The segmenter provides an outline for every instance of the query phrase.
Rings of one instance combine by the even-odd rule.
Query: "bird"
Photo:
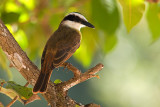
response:
[[[43,53],[41,59],[41,69],[40,74],[33,89],[33,92],[34,94],[39,93],[45,93],[53,70],[56,68],[57,68],[68,60],[75,52],[80,46],[82,36],[80,30],[82,27],[86,27],[95,28],[92,24],[87,21],[87,20],[81,13],[77,12],[71,12],[63,18],[63,19],[60,23],[58,29],[51,35],[46,44],[44,48]]]

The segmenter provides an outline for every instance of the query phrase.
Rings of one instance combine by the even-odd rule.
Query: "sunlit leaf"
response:
[[[115,32],[119,25],[119,14],[118,9],[116,3],[116,1],[114,0],[92,0],[92,17],[95,22],[99,27],[100,28],[106,32],[108,34],[113,34]]]
[[[92,59],[93,53],[89,52],[84,42],[82,42],[80,48],[76,51],[74,55],[77,60],[83,64],[81,65],[84,65],[86,67],[90,65]]]
[[[32,88],[28,88],[23,86],[21,86],[12,81],[4,82],[6,81],[1,80],[0,83],[2,86],[0,86],[0,93],[2,93],[8,96],[12,99],[13,99],[17,96],[18,96],[18,100],[24,104],[27,104],[35,100],[39,100],[41,98],[37,95],[33,95],[32,90]]]
[[[84,67],[88,67],[91,63],[96,47],[98,39],[98,35],[94,29],[86,28],[84,30],[83,28],[82,34],[82,38],[80,48],[76,51],[74,55],[76,59],[80,62],[81,62]]]
[[[144,13],[145,9],[145,7],[144,0],[119,0],[121,5],[123,9],[123,16],[124,22],[126,26],[128,32],[140,21]]]
[[[12,73],[9,69],[7,62],[6,56],[0,47],[0,65],[7,74],[10,81],[11,79],[12,81],[13,76],[12,78]]]
[[[74,107],[80,107],[80,106],[76,104],[76,106]]]
[[[157,39],[160,35],[160,8],[159,4],[149,4],[149,8],[147,12],[147,18],[149,27],[152,34],[152,36],[153,40]]]
[[[28,20],[29,18],[29,14],[27,10],[26,11],[25,7],[23,7],[19,8],[20,6],[11,0],[7,2],[5,7],[5,11],[9,13],[10,12],[19,13],[20,17],[19,15],[19,22],[24,22]],[[27,8],[32,9],[34,7],[32,2],[35,2],[32,0],[20,0],[23,1],[22,4],[26,4],[27,6],[26,7],[29,7]]]
[[[27,34],[28,38],[29,44],[27,49],[30,51],[29,57],[32,61],[34,58],[38,58],[37,57],[42,55],[43,49],[45,45],[48,38],[46,37],[48,37],[52,34],[48,35],[44,34],[43,29],[42,31],[41,25],[40,27],[38,23],[37,25],[35,24],[31,24],[30,24],[28,29],[27,27],[27,29],[29,33]],[[38,30],[38,34],[37,32]]]
[[[4,23],[10,23],[17,22],[19,18],[20,14],[19,13],[11,12],[3,12],[1,15],[1,19],[2,19]]]
[[[3,87],[0,88],[0,93],[2,93],[6,95],[12,99],[13,99],[17,96],[19,96],[19,94],[13,90],[12,89],[8,89]],[[35,100],[40,100],[40,97],[37,95],[34,95],[30,96],[27,100],[23,97],[18,97],[18,101],[19,101],[24,104],[27,104]]]
[[[57,79],[53,82],[56,84],[58,84],[62,82],[60,79]]]
[[[7,65],[7,60],[5,55],[1,48],[0,49],[0,64],[1,62],[0,66],[3,66],[1,67],[6,68],[7,67],[6,63]]]
[[[12,28],[11,24],[5,24],[5,25],[12,35],[14,33]]]
[[[14,35],[15,38],[18,43],[21,47],[22,49],[26,49],[28,45],[28,41],[27,37],[24,32],[24,31],[19,29]]]
[[[13,90],[9,89],[8,89],[1,87],[0,89],[0,93],[2,93],[6,95],[12,99],[14,99],[17,95]],[[19,98],[18,100],[23,103],[23,101]]]
[[[111,51],[115,46],[117,43],[117,37],[114,35],[110,35],[112,36],[107,36],[105,39],[105,41],[103,49],[105,53],[107,53]]]
[[[7,84],[6,88],[9,89],[13,90],[19,95],[21,99],[26,100],[30,98],[33,94],[32,92],[32,88],[28,88],[28,87],[21,86],[12,81],[8,81]]]
[[[17,4],[16,6],[16,3],[11,0],[8,0],[8,2],[6,2],[5,11],[8,12],[19,12],[20,8],[19,8]]]
[[[22,13],[21,14],[19,18],[19,22],[24,22],[28,20],[29,18],[29,17],[28,13],[24,12]]]
[[[17,0],[20,2],[25,5],[28,9],[32,10],[35,6],[35,1],[33,0]]]

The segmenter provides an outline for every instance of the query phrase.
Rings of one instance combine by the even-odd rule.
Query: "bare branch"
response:
[[[20,47],[12,35],[0,19],[0,47],[2,47],[2,49],[5,53],[10,61],[11,65],[16,68],[29,83],[34,86],[38,77],[40,72],[35,64],[30,61],[26,54]],[[56,94],[54,90],[55,90],[54,87],[53,83],[50,82],[48,86],[47,92],[43,95],[49,103],[50,103],[54,105],[55,102],[54,102],[56,98],[55,99]]]
[[[94,75],[98,72],[103,68],[103,66],[102,64],[98,64],[94,67],[90,69],[86,72],[85,73],[81,73],[77,68],[68,63],[65,63],[61,66],[66,67],[74,73],[74,77],[71,79],[67,81],[56,85],[52,82],[50,81],[48,85],[46,93],[43,94],[44,97],[52,107],[74,107],[77,105],[81,106],[79,107],[83,107],[86,105],[82,105],[77,103],[69,97],[67,95],[67,90],[76,85],[93,77],[99,77],[96,75]],[[38,77],[40,72],[36,65],[31,62],[24,51],[22,50],[12,35],[0,19],[0,45],[10,61],[10,63],[11,67],[15,67],[28,82],[33,86],[34,86]],[[95,104],[89,104],[89,107],[96,107]],[[28,85],[27,83],[26,86]],[[86,107],[88,106],[87,104]],[[97,107],[99,107],[98,105]]]
[[[9,107],[15,103],[15,102],[18,98],[18,96],[17,96],[5,107]]]
[[[66,62],[62,64],[61,67],[67,68],[73,72],[74,73],[74,77],[80,76],[81,74],[80,70],[73,66],[72,64]]]
[[[29,82],[28,82],[23,86],[26,87],[29,85]]]
[[[65,82],[61,83],[62,88],[63,86],[64,91],[66,91],[70,89],[72,87],[76,85],[89,79],[95,77],[99,77],[96,75],[95,74],[100,71],[103,67],[103,64],[100,63],[98,64],[94,67],[90,69],[86,72],[81,74],[81,75],[77,77],[77,76],[72,78],[72,79],[69,80]],[[74,66],[70,65],[69,64],[70,67],[68,68],[72,68]]]

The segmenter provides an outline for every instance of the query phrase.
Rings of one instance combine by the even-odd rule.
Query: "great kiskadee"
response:
[[[81,34],[80,29],[83,27],[87,26],[93,28],[94,28],[94,26],[88,22],[86,18],[81,14],[77,12],[73,12],[64,17],[64,18],[61,22],[58,28],[51,36],[47,42],[42,55],[41,62],[41,71],[37,81],[34,87],[33,92],[34,93],[43,93],[46,91],[48,82],[49,82],[50,77],[54,68],[57,68],[71,57],[75,51],[79,48],[81,39]]]

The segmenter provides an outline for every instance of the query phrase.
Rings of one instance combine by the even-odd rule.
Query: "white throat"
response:
[[[73,21],[67,20],[63,22],[62,23],[62,24],[69,27],[80,31],[81,28],[86,26],[79,23]]]

